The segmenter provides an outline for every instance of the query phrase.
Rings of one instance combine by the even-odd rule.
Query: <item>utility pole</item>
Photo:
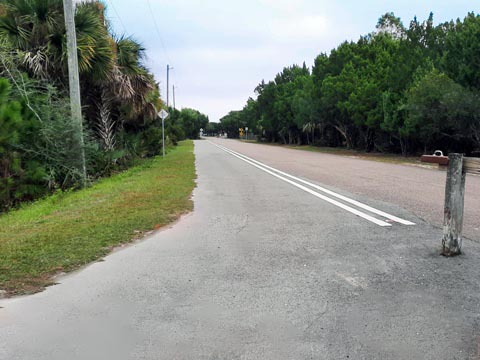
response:
[[[169,74],[170,70],[174,69],[174,68],[167,64],[167,102],[166,100],[167,110],[169,106]]]
[[[74,124],[75,130],[75,142],[74,146],[79,154],[79,159],[77,165],[81,175],[82,185],[84,188],[86,185],[86,168],[85,153],[83,135],[83,121],[81,107],[79,76],[78,63],[77,42],[74,16],[75,12],[75,8],[72,0],[63,0],[65,21],[67,40],[68,66],[69,79],[70,99],[72,123]]]
[[[175,96],[175,85],[173,85],[173,108],[176,109]]]
[[[169,75],[170,67],[168,63],[167,66],[167,83],[166,96],[167,96],[166,100],[167,110],[169,106]]]

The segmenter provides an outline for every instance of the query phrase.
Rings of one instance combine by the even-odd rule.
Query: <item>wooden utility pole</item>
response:
[[[169,104],[169,76],[170,70],[174,69],[174,68],[167,64],[167,95],[166,93],[167,97],[166,102],[167,108],[168,110]]]
[[[74,137],[75,144],[73,145],[79,156],[77,167],[81,175],[82,185],[84,188],[86,185],[86,166],[83,133],[83,121],[81,109],[80,88],[79,80],[78,59],[76,33],[74,17],[75,11],[73,0],[63,0],[65,21],[67,40],[68,66],[69,80],[70,98],[72,122],[75,128]]]
[[[461,254],[464,205],[465,182],[466,178],[466,172],[463,166],[463,154],[453,153],[449,155],[449,163],[445,193],[445,204],[444,215],[443,236],[442,243],[443,249],[442,253],[446,256],[453,256]]]
[[[176,109],[175,96],[175,85],[173,85],[173,108]]]
[[[166,96],[166,100],[167,110],[169,106],[169,75],[170,67],[168,63],[167,65],[167,83]]]

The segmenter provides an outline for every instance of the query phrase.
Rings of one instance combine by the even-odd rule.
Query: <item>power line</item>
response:
[[[169,56],[164,42],[160,32],[158,24],[154,15],[153,9],[149,0],[146,0],[147,2],[148,7],[150,11],[152,19],[154,24],[155,30],[159,39],[161,46],[167,60],[167,62],[171,63],[171,60]],[[112,0],[108,0],[108,2],[111,6],[125,33],[127,33],[126,27],[125,26]],[[154,63],[157,62],[152,58],[149,59]],[[168,89],[167,92],[168,94]]]
[[[167,51],[158,25],[156,19],[154,15],[153,9],[151,5],[150,0],[146,0],[155,26],[156,31],[158,36],[164,53],[168,62],[171,63],[172,63]]]
[[[125,26],[115,6],[113,2],[114,1],[109,0],[108,1],[115,13],[117,18],[119,21],[123,29],[125,34],[127,33],[126,27]]]

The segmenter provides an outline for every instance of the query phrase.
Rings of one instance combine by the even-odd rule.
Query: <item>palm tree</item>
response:
[[[109,32],[105,16],[105,7],[100,1],[90,1],[77,4],[75,17],[77,37],[79,68],[81,77],[82,99],[88,123],[102,141],[105,149],[111,149],[114,144],[114,134],[125,122],[142,123],[153,121],[160,106],[158,87],[152,76],[142,64],[145,50],[139,43],[130,38],[123,37],[115,40]],[[61,89],[67,89],[68,82],[67,69],[66,40],[62,0],[0,0],[0,37],[7,39],[15,51],[22,68],[32,77],[45,80],[56,85]]]
[[[99,81],[94,78],[88,77],[84,79],[84,88],[88,89],[84,97],[84,103],[90,113],[89,118],[96,120],[94,128],[98,130],[98,135],[106,149],[110,149],[115,137],[115,133],[126,124],[135,128],[146,124],[155,119],[161,106],[158,102],[159,96],[158,87],[152,76],[142,64],[145,49],[137,42],[129,38],[120,38],[114,42],[114,63],[110,72],[107,77]]]
[[[66,87],[67,81],[67,71],[66,40],[62,0],[3,0],[0,4],[0,35],[6,38],[17,52],[24,69],[33,77],[47,80]],[[75,18],[77,35],[79,66],[81,74],[88,74],[98,79],[104,79],[112,69],[114,56],[110,37],[103,18],[103,5],[98,2],[85,2],[78,5]]]
[[[159,109],[156,105],[156,101],[160,96],[153,96],[158,91],[158,87],[153,77],[142,64],[145,57],[145,49],[137,42],[130,38],[121,38],[116,42],[117,56],[117,66],[119,70],[116,74],[121,74],[120,79],[124,80],[119,83],[133,90],[128,98],[132,117],[141,116],[150,119],[154,119]]]

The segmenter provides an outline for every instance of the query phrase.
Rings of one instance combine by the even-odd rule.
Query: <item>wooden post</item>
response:
[[[466,173],[463,167],[463,154],[454,153],[449,155],[449,163],[445,193],[444,225],[443,226],[443,238],[442,242],[443,248],[442,254],[446,256],[453,256],[461,254],[463,221],[465,184]]]

